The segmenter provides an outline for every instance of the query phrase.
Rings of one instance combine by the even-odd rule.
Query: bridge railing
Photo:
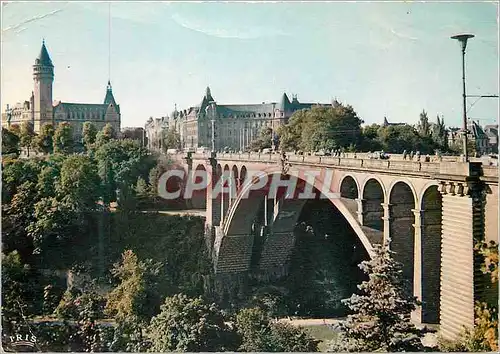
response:
[[[385,160],[368,158],[368,154],[357,154],[354,159],[354,153],[350,153],[349,157],[327,156],[299,155],[291,154],[287,156],[289,162],[292,163],[327,166],[335,166],[381,170],[402,171],[411,173],[440,174],[467,176],[477,173],[471,170],[473,164],[476,166],[478,161],[471,164],[455,161],[460,157],[452,156],[443,157],[442,161],[421,162],[409,160],[400,159],[392,157],[400,155],[391,155],[391,159]],[[239,161],[269,163],[279,163],[282,155],[276,154],[244,153],[217,153],[217,159],[223,161]],[[492,177],[498,176],[498,168],[483,165],[483,176]],[[192,159],[208,159],[210,153],[205,154],[192,154]]]

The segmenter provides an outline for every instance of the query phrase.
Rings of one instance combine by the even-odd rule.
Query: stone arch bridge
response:
[[[250,270],[256,224],[269,232],[261,253],[259,267],[277,271],[287,262],[294,244],[294,231],[299,215],[307,200],[313,198],[328,199],[339,211],[354,231],[370,256],[374,244],[388,243],[398,261],[403,262],[403,273],[410,282],[413,293],[423,304],[413,315],[415,321],[427,323],[439,323],[442,335],[447,338],[454,338],[464,326],[472,326],[474,322],[474,302],[483,296],[478,267],[473,255],[474,244],[480,240],[496,240],[498,235],[498,169],[483,165],[479,162],[423,162],[291,155],[285,161],[277,154],[190,154],[173,156],[181,161],[193,182],[204,172],[210,176],[211,183],[197,197],[194,193],[191,202],[193,207],[206,207],[207,243],[212,253],[216,274],[243,273]]]

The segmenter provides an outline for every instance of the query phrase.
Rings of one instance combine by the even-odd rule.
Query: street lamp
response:
[[[475,37],[471,34],[460,34],[450,37],[457,40],[461,43],[462,49],[462,70],[463,92],[463,127],[464,135],[463,142],[464,156],[465,162],[468,162],[468,154],[467,147],[468,143],[467,130],[467,122],[466,99],[466,95],[465,72],[465,52],[467,44],[468,39]]]

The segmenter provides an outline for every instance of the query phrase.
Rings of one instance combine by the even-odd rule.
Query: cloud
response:
[[[264,37],[281,36],[289,35],[287,33],[277,29],[253,26],[249,28],[240,29],[236,28],[224,28],[221,23],[217,23],[216,27],[212,24],[186,18],[177,13],[173,13],[171,18],[175,23],[187,29],[195,31],[213,37],[229,39],[256,39]]]
[[[15,33],[18,33],[24,30],[25,28],[18,30],[19,28],[29,23],[43,19],[54,15],[59,12],[63,10],[62,7],[61,9],[57,9],[45,14],[33,16],[33,17],[26,19],[14,25],[6,27],[7,28],[2,29],[2,33],[6,33],[10,31],[14,31],[17,30]]]
[[[418,38],[412,37],[408,35],[396,32],[393,28],[390,28],[390,32],[399,37],[403,39],[418,40]]]

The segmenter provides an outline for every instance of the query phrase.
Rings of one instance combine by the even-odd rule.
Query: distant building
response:
[[[468,131],[467,137],[469,142],[474,145],[475,151],[480,155],[489,154],[492,150],[490,146],[490,140],[489,136],[485,133],[482,127],[476,121],[471,121],[469,124],[467,129]],[[463,129],[459,128],[449,128],[448,140],[448,144],[450,147],[455,146],[462,144],[463,134]]]
[[[392,126],[397,126],[406,125],[406,123],[392,123],[388,122],[387,118],[384,115],[384,119],[382,125],[383,127]]]
[[[252,141],[258,138],[261,131],[264,127],[270,127],[274,131],[281,125],[286,124],[294,112],[301,109],[308,109],[315,105],[332,105],[330,104],[304,103],[299,102],[296,96],[292,96],[291,102],[285,92],[279,103],[241,104],[218,104],[211,94],[210,88],[208,86],[200,104],[180,111],[174,111],[177,115],[175,120],[180,128],[181,141],[183,148],[212,147],[212,130],[214,131],[215,149],[220,150],[227,148],[234,150],[244,150],[250,145]]]
[[[120,133],[120,138],[125,139],[129,139],[138,141],[141,145],[141,146],[145,146],[145,132],[144,128],[140,127],[123,127]]]
[[[499,137],[498,130],[498,125],[487,125],[483,128],[485,133],[488,137],[489,141],[490,152],[499,154],[498,153],[498,141]]]
[[[16,104],[11,108],[8,104],[6,110],[2,115],[2,126],[9,127],[15,124],[19,125],[24,122],[28,122],[32,123],[36,133],[40,132],[41,128],[44,124],[51,124],[55,127],[62,122],[66,122],[70,123],[73,129],[74,139],[79,142],[81,139],[83,123],[88,121],[93,123],[100,131],[107,123],[111,124],[116,132],[120,132],[120,122],[121,118],[120,109],[114,98],[111,85],[109,81],[107,87],[103,104],[74,103],[70,103],[52,100],[53,94],[54,67],[44,42],[43,41],[40,53],[33,66],[34,89],[29,100]]]

